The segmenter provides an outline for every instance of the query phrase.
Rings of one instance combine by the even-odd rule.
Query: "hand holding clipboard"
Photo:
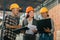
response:
[[[47,26],[47,28],[44,28],[45,33],[46,32],[50,32],[50,30]]]

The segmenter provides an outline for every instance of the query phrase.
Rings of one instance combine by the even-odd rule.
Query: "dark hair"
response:
[[[26,17],[26,19],[29,18],[29,12]],[[32,18],[34,18],[33,16]]]
[[[49,14],[47,14],[47,17],[49,17]],[[47,11],[46,13],[48,13]]]
[[[27,14],[26,19],[29,17],[29,14]]]
[[[49,17],[48,13],[47,16],[48,17]]]
[[[49,14],[47,14],[47,17],[49,17]],[[47,11],[46,13],[48,13]]]

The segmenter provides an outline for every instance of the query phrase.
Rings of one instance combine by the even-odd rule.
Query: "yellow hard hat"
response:
[[[43,6],[40,10],[40,13],[43,13],[48,12],[48,8],[44,7]]]
[[[15,8],[21,9],[17,3],[14,3],[10,5],[10,10],[14,9]]]

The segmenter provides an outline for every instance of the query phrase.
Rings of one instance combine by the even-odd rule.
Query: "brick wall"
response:
[[[57,38],[59,37],[57,35],[60,35],[57,33],[57,31],[60,31],[60,4],[57,5],[51,9],[49,10],[49,14],[50,16],[54,21],[55,32],[54,32],[54,40],[58,40]],[[60,37],[59,38],[60,38]]]

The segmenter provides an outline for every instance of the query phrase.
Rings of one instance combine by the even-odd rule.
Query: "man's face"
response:
[[[17,16],[19,12],[19,9],[18,8],[14,8],[13,10],[12,8],[12,13]]]
[[[34,11],[30,11],[29,14],[30,17],[34,17]]]

